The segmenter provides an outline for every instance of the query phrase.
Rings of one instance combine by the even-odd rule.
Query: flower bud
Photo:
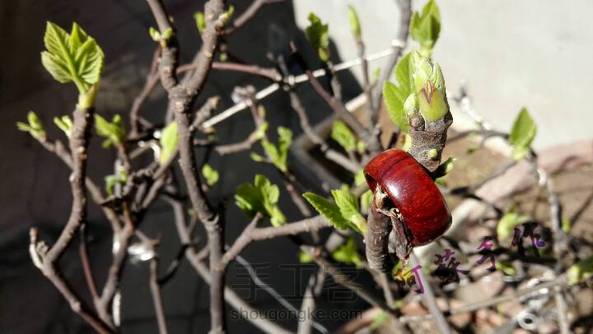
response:
[[[417,97],[418,108],[424,119],[428,122],[436,121],[443,118],[449,111],[449,107],[446,98],[446,93],[444,80],[440,66],[418,52],[412,53],[413,68],[412,76]]]

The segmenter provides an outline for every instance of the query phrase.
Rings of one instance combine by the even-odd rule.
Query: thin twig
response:
[[[151,259],[149,265],[150,273],[149,277],[150,283],[150,288],[152,296],[158,326],[160,334],[166,334],[168,333],[167,329],[166,318],[165,318],[163,302],[161,297],[160,286],[158,282],[158,260],[155,256],[155,258]]]
[[[241,27],[255,16],[261,7],[264,5],[279,0],[254,0],[250,6],[239,16],[233,21],[229,27],[225,31],[225,35],[229,35]]]
[[[87,247],[87,243],[86,224],[82,224],[80,227],[79,234],[80,241],[79,246],[79,256],[80,256],[83,269],[84,276],[92,299],[95,304],[100,299],[92,271]]]
[[[445,334],[452,333],[446,319],[440,309],[438,308],[434,294],[430,285],[424,272],[421,269],[417,271],[419,278],[423,283],[424,290],[422,294],[422,297],[431,314],[436,326],[441,334]],[[421,263],[413,251],[410,256],[412,266],[421,265]]]

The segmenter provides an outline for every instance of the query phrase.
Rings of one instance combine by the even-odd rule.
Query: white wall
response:
[[[465,82],[473,98],[475,109],[497,128],[508,129],[519,108],[524,105],[528,107],[539,125],[536,147],[540,148],[552,145],[592,137],[593,108],[588,100],[593,97],[593,22],[590,18],[593,11],[593,1],[583,0],[562,1],[544,0],[439,0],[443,24],[441,38],[435,48],[434,58],[442,64],[449,90],[456,94],[460,85]],[[375,52],[386,48],[396,33],[399,17],[394,0],[323,0],[296,0],[295,5],[297,23],[302,27],[307,26],[307,15],[311,10],[330,23],[330,34],[337,43],[343,60],[356,57],[355,45],[350,34],[347,18],[347,4],[352,4],[359,10],[368,52]],[[414,1],[414,7],[422,6],[425,1]],[[373,63],[371,69],[378,66]]]

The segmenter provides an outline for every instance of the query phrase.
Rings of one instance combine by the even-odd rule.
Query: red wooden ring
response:
[[[384,190],[403,217],[403,222],[411,233],[413,238],[411,242],[413,246],[424,245],[440,237],[451,226],[451,216],[445,200],[440,191],[431,178],[424,167],[417,162],[412,156],[403,150],[391,149],[383,152],[374,157],[364,168],[365,177],[370,189],[374,192],[378,184]]]

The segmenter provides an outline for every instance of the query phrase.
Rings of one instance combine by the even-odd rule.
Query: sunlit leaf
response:
[[[335,261],[347,264],[352,264],[358,267],[362,266],[362,262],[355,239],[351,237],[345,243],[332,252],[332,257]]]
[[[259,174],[255,176],[253,184],[249,183],[242,183],[237,189],[235,195],[235,201],[238,207],[248,214],[253,216],[258,212],[269,218],[272,225],[277,227],[282,225],[286,222],[286,218],[278,206],[279,196],[280,194],[278,186],[271,183],[271,181],[264,176]]]
[[[567,279],[569,284],[572,285],[580,283],[592,277],[593,277],[593,256],[584,259],[576,263],[569,267],[567,271]]]
[[[217,183],[219,179],[219,175],[218,171],[217,171],[208,164],[204,164],[202,167],[202,174],[208,186],[212,186]]]
[[[311,192],[303,193],[303,196],[313,207],[318,212],[326,218],[328,222],[338,229],[345,230],[352,226],[350,222],[343,217],[337,205],[322,197],[316,194]]]
[[[514,122],[509,137],[509,142],[513,148],[513,157],[515,160],[519,160],[526,156],[529,150],[537,132],[537,127],[533,119],[526,108],[523,107]]]
[[[102,146],[105,148],[112,146],[116,146],[121,144],[123,140],[125,135],[125,131],[123,127],[123,123],[120,115],[117,114],[113,117],[111,122],[108,121],[99,114],[95,114],[95,127],[96,131],[99,136],[104,138]]]
[[[349,5],[348,8],[348,15],[350,27],[352,33],[355,38],[355,39],[360,40],[362,35],[360,22],[358,14],[355,8],[351,5]]]
[[[438,39],[441,28],[441,22],[440,11],[435,1],[433,0],[429,0],[423,8],[421,12],[414,12],[411,19],[410,28],[411,37],[418,42],[426,53],[430,53]]]
[[[41,57],[42,63],[55,80],[62,83],[74,82],[81,94],[87,93],[90,88],[99,81],[100,75],[103,67],[104,57],[103,52],[94,39],[87,34],[75,23],[73,23],[70,35],[64,29],[48,21],[46,28],[44,39],[44,44],[47,50],[42,52]]]
[[[323,24],[320,19],[314,13],[310,13],[308,17],[309,25],[306,29],[306,34],[307,38],[312,46],[317,52],[320,59],[324,62],[329,61],[330,54],[329,47],[329,31],[328,24]]]
[[[334,140],[347,151],[355,151],[357,148],[357,140],[353,133],[350,129],[344,122],[340,121],[335,121],[332,126],[331,137]]]
[[[162,131],[160,139],[161,152],[160,157],[160,164],[162,165],[166,163],[173,157],[177,150],[178,142],[178,136],[177,125],[175,121],[173,121],[166,126]]]

